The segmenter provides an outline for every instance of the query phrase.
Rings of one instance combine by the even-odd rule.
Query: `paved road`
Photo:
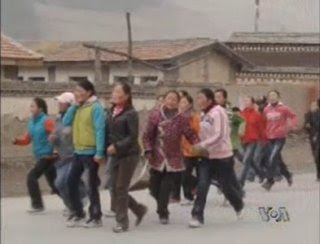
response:
[[[206,214],[206,225],[200,229],[188,229],[187,224],[190,217],[191,207],[182,207],[177,204],[170,205],[171,215],[171,224],[167,226],[158,225],[157,217],[155,213],[155,204],[146,191],[135,192],[134,196],[149,206],[149,213],[144,222],[138,228],[132,227],[130,232],[122,234],[115,234],[111,232],[114,220],[104,219],[104,227],[99,229],[69,229],[65,227],[65,219],[61,216],[62,202],[55,196],[45,196],[47,210],[45,214],[34,216],[28,215],[25,210],[29,203],[27,198],[2,198],[2,224],[1,243],[8,244],[73,244],[128,243],[133,244],[156,243],[177,244],[181,243],[185,244],[194,243],[204,244],[208,243],[245,244],[281,243],[300,244],[319,244],[319,183],[314,180],[315,176],[311,174],[295,175],[293,187],[289,188],[285,182],[281,182],[274,187],[271,192],[266,192],[256,183],[247,184],[246,209],[244,220],[238,222],[231,207],[222,207],[223,197],[217,194],[216,188],[212,187],[208,199]],[[290,216],[290,222],[275,223],[275,221],[263,222],[258,212],[258,207],[263,206],[279,207],[285,206]],[[109,201],[107,192],[102,192],[102,202],[106,209]],[[130,215],[132,221],[134,216]]]

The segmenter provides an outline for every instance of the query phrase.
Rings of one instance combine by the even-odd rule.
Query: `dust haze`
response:
[[[167,39],[193,37],[210,37],[225,40],[233,31],[253,31],[253,23],[255,12],[254,0],[141,0],[28,0],[1,0],[1,19],[2,31],[16,39],[25,40],[96,40],[113,41],[126,39],[125,11],[130,11],[132,15],[133,35],[135,40],[150,39]],[[260,31],[312,32],[319,32],[319,0],[260,0]]]

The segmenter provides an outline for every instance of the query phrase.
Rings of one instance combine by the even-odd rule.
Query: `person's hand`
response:
[[[192,148],[192,154],[195,156],[203,157],[207,157],[209,156],[209,152],[207,151],[208,150],[198,145],[194,145]]]
[[[56,141],[57,137],[56,135],[52,134],[50,134],[48,138],[49,142],[54,143]]]
[[[110,155],[115,155],[117,153],[116,149],[114,145],[110,145],[107,149],[107,154]]]
[[[17,143],[17,139],[15,138],[13,139],[12,139],[11,143],[14,145],[18,144]]]
[[[95,155],[94,160],[97,164],[102,164],[104,160],[103,161],[103,157],[97,156],[96,157]]]

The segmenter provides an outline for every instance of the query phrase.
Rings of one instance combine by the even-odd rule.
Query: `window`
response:
[[[129,82],[129,80],[128,76],[114,76],[114,80],[115,84],[117,82],[126,82],[132,84],[133,84],[133,80],[132,82]]]
[[[80,81],[84,81],[88,80],[87,76],[70,76],[69,79],[69,81],[80,82]]]
[[[48,76],[49,82],[55,82],[56,78],[56,68],[55,66],[52,66],[48,67]]]
[[[18,66],[4,66],[4,78],[6,79],[13,80],[17,80],[18,78]]]
[[[27,80],[34,81],[39,81],[44,82],[45,81],[45,77],[29,77],[29,79]]]
[[[144,84],[153,84],[157,83],[158,79],[158,77],[156,76],[142,76],[141,79],[141,83]]]

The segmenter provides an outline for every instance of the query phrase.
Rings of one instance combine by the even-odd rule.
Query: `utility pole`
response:
[[[126,14],[127,29],[128,37],[128,59],[127,57],[128,63],[128,79],[129,83],[133,84],[134,80],[133,81],[132,69],[133,71],[132,62],[132,38],[131,25],[130,14],[128,11]]]
[[[254,29],[255,32],[259,32],[259,24],[260,12],[259,10],[260,0],[255,0],[256,11],[255,14]]]

